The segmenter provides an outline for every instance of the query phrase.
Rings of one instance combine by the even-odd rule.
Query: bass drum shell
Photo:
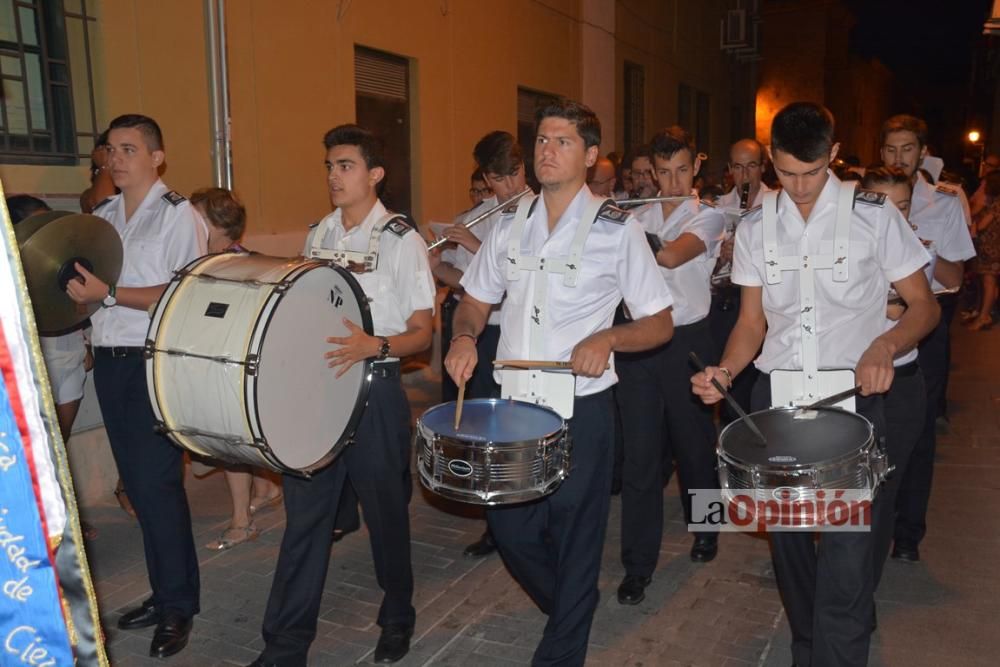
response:
[[[330,463],[353,436],[369,393],[371,361],[359,362],[339,379],[323,355],[334,348],[325,338],[350,335],[343,319],[347,318],[372,335],[372,323],[367,300],[356,280],[347,271],[320,261],[278,258],[254,253],[228,253],[199,258],[177,273],[155,307],[146,343],[147,384],[156,419],[165,433],[180,446],[196,453],[234,463],[245,463],[287,473],[309,473]]]

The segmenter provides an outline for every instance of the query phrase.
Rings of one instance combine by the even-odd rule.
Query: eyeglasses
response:
[[[472,187],[469,191],[470,196],[475,196],[486,197],[492,194],[492,189],[488,188],[478,188]]]
[[[611,182],[616,178],[612,175],[611,177],[604,179],[599,180],[595,179],[588,181],[588,185],[603,185],[607,183]]]

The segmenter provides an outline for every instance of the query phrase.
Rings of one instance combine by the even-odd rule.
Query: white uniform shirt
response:
[[[930,257],[899,211],[888,202],[882,206],[856,201],[851,220],[848,278],[845,282],[834,282],[832,270],[815,270],[816,320],[819,369],[854,369],[866,349],[885,329],[886,299],[891,282],[909,276],[929,262]],[[768,326],[761,354],[754,363],[765,374],[778,369],[802,370],[799,275],[797,271],[783,271],[781,283],[767,285],[764,264],[762,209],[749,211],[737,228],[732,283],[747,286],[763,286],[762,300]],[[778,198],[777,244],[780,256],[827,255],[832,253],[840,181],[828,170],[828,180],[814,206],[807,226],[794,202],[783,191]]]
[[[461,245],[442,251],[441,259],[464,273],[471,263],[474,254]],[[464,224],[498,205],[497,197],[493,195],[468,211],[458,216],[454,224]],[[502,212],[498,211],[485,220],[478,223],[469,230],[482,243],[492,229],[498,222]],[[500,325],[500,305],[492,308],[488,318],[488,325]],[[460,293],[455,299],[461,300]]]
[[[110,222],[121,236],[124,253],[122,269],[117,283],[117,287],[147,287],[165,284],[171,280],[174,272],[207,252],[207,229],[204,222],[187,200],[171,192],[161,180],[157,180],[127,223],[125,219],[124,195],[115,195],[95,210],[94,214]],[[151,319],[146,311],[118,305],[98,310],[91,318],[93,328],[92,341],[94,346],[143,346]]]
[[[976,254],[962,204],[958,194],[953,192],[942,192],[927,182],[919,172],[913,188],[909,221],[920,238],[934,242],[938,256],[951,262],[960,262],[973,258]],[[936,290],[945,287],[935,280],[931,287]]]
[[[421,236],[405,223],[407,231],[401,236],[390,230],[383,230],[380,239],[377,268],[372,272],[353,273],[369,300],[375,336],[391,336],[403,333],[407,330],[406,321],[418,310],[433,310],[435,302],[434,284],[427,257],[427,245]],[[312,228],[306,238],[304,254],[308,254],[316,229],[325,227],[324,223],[330,221],[329,230],[321,241],[321,247],[328,250],[367,251],[373,227],[388,211],[378,199],[363,222],[347,231],[342,224],[342,211],[338,209],[327,216],[316,226]]]
[[[705,244],[706,250],[677,268],[659,267],[673,298],[673,320],[676,327],[696,323],[708,315],[711,303],[710,279],[715,266],[725,225],[725,216],[714,208],[697,200],[689,200],[680,203],[664,221],[662,206],[655,203],[637,210],[633,213],[647,233],[653,234],[665,242],[674,241],[684,233],[693,234]]]
[[[616,306],[623,298],[635,319],[658,313],[672,304],[670,293],[660,274],[641,227],[631,217],[624,225],[599,218],[593,225],[584,245],[576,287],[565,286],[563,275],[521,270],[518,280],[507,280],[507,246],[513,215],[509,213],[501,219],[471,263],[461,282],[467,293],[481,302],[498,303],[507,294],[501,318],[501,333],[497,359],[530,359],[530,319],[535,280],[548,279],[547,330],[543,360],[568,361],[576,344],[595,332],[611,327]],[[521,256],[567,257],[581,216],[588,201],[595,198],[585,185],[576,196],[551,233],[548,228],[548,216],[543,195],[537,198],[532,213],[525,222],[521,245]],[[613,366],[598,378],[576,377],[575,396],[591,395],[608,388],[618,381]]]
[[[740,198],[739,189],[734,187],[727,193],[721,196],[716,202],[716,206],[721,209],[730,209],[739,210]],[[756,207],[762,203],[764,193],[772,190],[763,182],[761,182],[759,190],[753,201],[749,204],[748,208]]]

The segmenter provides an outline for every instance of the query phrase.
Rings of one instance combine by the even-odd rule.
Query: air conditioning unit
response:
[[[721,21],[720,28],[720,48],[725,51],[744,48],[748,46],[747,14],[746,9],[737,9],[727,10],[725,18]]]

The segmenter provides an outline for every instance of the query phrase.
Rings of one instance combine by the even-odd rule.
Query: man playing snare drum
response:
[[[672,334],[671,298],[639,225],[611,203],[593,196],[585,184],[587,168],[597,160],[601,125],[590,108],[563,100],[536,112],[535,171],[542,188],[541,197],[526,196],[509,208],[475,255],[461,282],[466,292],[454,316],[452,345],[444,365],[457,384],[470,378],[477,363],[476,340],[486,324],[491,306],[505,297],[497,359],[523,359],[571,362],[573,374],[508,370],[500,375],[503,396],[547,404],[568,419],[572,446],[570,475],[554,493],[538,501],[487,510],[488,523],[507,567],[549,619],[532,662],[536,665],[583,665],[598,593],[597,582],[609,508],[614,430],[612,389],[617,377],[609,364],[612,352],[644,350],[666,342]],[[614,310],[623,297],[636,321],[611,327]]]
[[[344,321],[351,335],[327,338],[334,348],[324,356],[332,372],[342,373],[361,360],[374,359],[370,394],[353,441],[330,466],[313,474],[309,480],[287,475],[283,480],[287,522],[263,624],[264,649],[254,666],[304,667],[315,634],[341,493],[348,479],[357,492],[369,531],[377,580],[385,593],[376,622],[383,628],[373,656],[376,663],[394,663],[407,654],[415,620],[408,511],[410,492],[410,408],[401,383],[399,358],[422,352],[431,345],[434,291],[425,242],[405,221],[386,211],[376,192],[385,175],[382,143],[368,131],[354,125],[341,125],[325,135],[327,182],[332,203],[337,209],[316,225],[307,238],[304,255],[323,258],[325,251],[337,251],[341,262],[353,270],[370,303],[374,335],[368,335],[358,323]],[[374,267],[365,268],[364,261],[376,244]]]
[[[872,421],[877,437],[884,432],[882,397],[893,381],[893,359],[909,350],[936,325],[939,312],[922,269],[930,258],[897,209],[880,194],[845,187],[828,169],[840,146],[833,143],[834,117],[823,106],[801,102],[787,105],[773,119],[771,157],[784,190],[766,194],[762,205],[746,213],[736,232],[732,282],[742,286],[741,310],[720,364],[692,377],[693,391],[709,404],[722,399],[710,382],[714,378],[725,386],[761,352],[754,365],[762,372],[754,388],[752,405],[758,410],[777,404],[808,404],[836,390],[861,385],[857,411]],[[876,526],[868,532],[822,532],[817,547],[812,530],[771,533],[772,554],[777,581],[792,632],[792,654],[798,665],[866,665],[873,622],[873,536]],[[896,326],[885,332],[886,294],[891,282],[909,307]]]

